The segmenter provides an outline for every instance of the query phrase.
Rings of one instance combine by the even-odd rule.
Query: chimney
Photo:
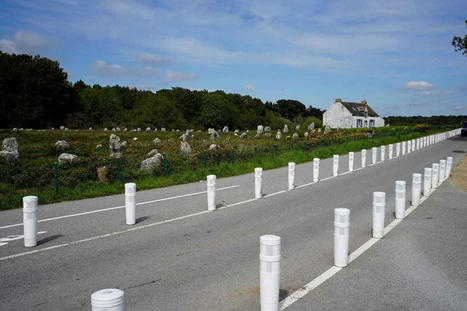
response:
[[[335,102],[342,102],[341,99],[342,98],[337,98],[336,97]]]
[[[365,99],[360,102],[365,105],[367,104],[367,101]]]

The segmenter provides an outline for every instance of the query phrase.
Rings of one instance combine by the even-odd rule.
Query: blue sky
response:
[[[338,96],[346,101],[359,101],[364,98],[381,115],[467,114],[467,57],[453,51],[451,40],[453,35],[464,36],[467,30],[464,23],[467,1],[358,1],[195,1],[94,0],[2,1],[0,3],[0,50],[11,53],[39,54],[57,60],[68,73],[71,81],[83,80],[89,84],[111,85],[115,84],[153,90],[178,86],[193,89],[221,90],[254,96],[263,100],[296,99],[307,105],[327,109]]]

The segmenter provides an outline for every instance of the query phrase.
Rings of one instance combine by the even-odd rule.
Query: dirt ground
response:
[[[454,169],[449,180],[455,186],[460,190],[464,192],[467,192],[467,155],[465,156],[464,156],[462,160],[458,162],[457,166]]]

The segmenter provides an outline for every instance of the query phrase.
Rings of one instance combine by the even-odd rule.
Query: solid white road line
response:
[[[119,209],[125,208],[124,204],[123,206],[119,206],[101,209],[78,213],[60,216],[44,219],[38,220],[38,222],[46,222],[50,221],[63,219],[80,216],[98,213]],[[208,191],[203,191],[181,195],[153,200],[136,203],[136,205],[144,205],[159,202],[171,200],[186,197],[193,196],[206,193]],[[16,224],[8,225],[4,226],[0,226],[0,229],[4,229],[21,226],[24,224],[22,223],[18,223]],[[216,189],[216,191],[220,191],[238,187],[241,185],[234,185],[232,186],[224,187]]]

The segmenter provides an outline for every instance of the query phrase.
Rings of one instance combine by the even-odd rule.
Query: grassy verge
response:
[[[207,168],[196,168],[173,173],[168,176],[139,176],[136,181],[138,190],[165,187],[173,185],[188,183],[203,180],[210,174],[214,174],[220,177],[225,177],[239,175],[253,172],[255,167],[261,166],[264,170],[286,166],[288,162],[292,161],[297,163],[301,163],[311,161],[315,156],[322,159],[331,157],[335,154],[343,155],[351,151],[355,152],[364,149],[368,149],[372,147],[384,145],[428,135],[439,131],[432,130],[425,132],[414,132],[398,135],[374,138],[368,138],[320,147],[309,150],[283,150],[277,155],[267,155],[245,161],[229,162],[223,162],[217,165],[213,165]],[[38,195],[40,204],[50,203],[68,200],[73,200],[122,193],[123,189],[123,182],[117,182],[109,184],[103,184],[96,181],[79,182],[76,186],[68,188],[61,188],[58,193],[52,188],[42,189],[30,188],[21,193],[14,193],[3,195],[0,199],[0,210],[22,207],[22,197],[26,195]]]

